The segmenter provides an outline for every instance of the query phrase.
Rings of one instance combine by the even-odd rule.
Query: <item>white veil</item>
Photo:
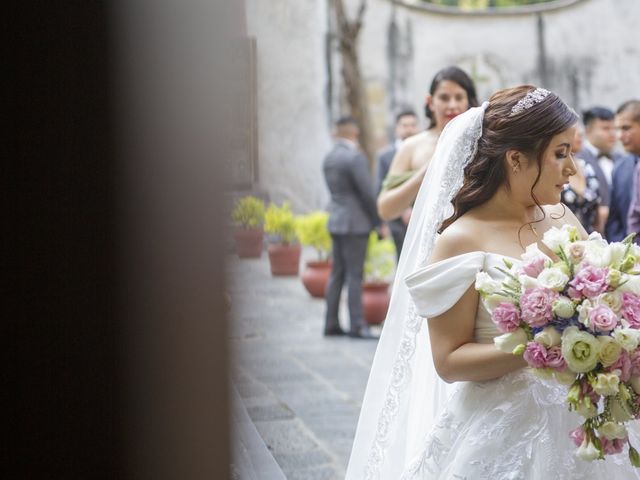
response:
[[[390,306],[375,356],[369,378],[346,476],[346,480],[398,480],[409,463],[418,450],[452,388],[441,380],[435,372],[426,322],[417,313],[404,281],[406,277],[425,264],[430,256],[439,227],[453,212],[451,201],[463,184],[463,169],[476,152],[487,102],[480,107],[472,108],[450,121],[441,134],[435,152],[417,196],[401,255],[393,288]]]

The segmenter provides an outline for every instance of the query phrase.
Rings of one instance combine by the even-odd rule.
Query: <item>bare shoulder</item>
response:
[[[562,203],[554,205],[546,205],[542,207],[546,215],[550,220],[553,226],[561,227],[561,226],[566,224],[574,226],[578,229],[580,236],[584,239],[588,238],[588,234],[573,212],[565,205]]]
[[[433,251],[430,258],[430,263],[432,263],[456,256],[483,249],[478,240],[481,236],[481,226],[479,222],[473,218],[466,215],[458,219],[442,232],[436,241]]]
[[[425,132],[421,132],[406,139],[399,148],[393,159],[389,169],[389,173],[397,174],[410,171],[411,169],[412,159],[416,150],[424,141]]]

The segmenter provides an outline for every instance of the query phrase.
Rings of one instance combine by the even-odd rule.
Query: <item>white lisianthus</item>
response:
[[[597,459],[601,457],[601,453],[599,449],[591,442],[585,437],[584,441],[576,451],[576,456],[582,460],[587,461],[592,461]]]
[[[534,336],[534,341],[542,345],[546,348],[550,348],[554,346],[560,345],[561,341],[561,335],[554,326],[548,326]]]
[[[540,285],[546,288],[560,292],[562,291],[569,280],[569,277],[560,269],[555,267],[543,270],[540,274],[537,279]]]
[[[598,296],[596,300],[596,304],[604,305],[610,308],[613,312],[619,313],[623,305],[623,297],[621,292],[617,291],[610,292],[604,293]]]
[[[630,378],[629,382],[636,394],[640,394],[640,377],[638,376],[634,376]]]
[[[527,246],[525,252],[521,255],[522,263],[528,263],[535,260],[539,258],[543,258],[545,262],[545,266],[547,266],[552,262],[538,247],[537,242]]]
[[[593,404],[588,396],[582,399],[582,401],[578,402],[576,408],[576,412],[583,417],[588,419],[595,417],[598,413],[597,405]]]
[[[515,331],[503,334],[494,338],[494,343],[497,349],[503,352],[512,354],[511,353],[520,345],[526,344],[528,341],[527,333],[521,328],[517,328]]]
[[[611,421],[606,421],[598,428],[598,432],[605,437],[611,440],[618,439],[625,439],[627,436],[627,431],[624,425],[619,424]]]
[[[630,420],[632,417],[631,409],[627,401],[621,399],[617,397],[609,397],[608,400],[609,400],[608,405],[613,421],[623,423]]]
[[[572,385],[575,381],[577,374],[568,369],[560,372],[556,371],[554,372],[554,376],[557,382],[564,385]]]
[[[625,255],[627,246],[619,242],[611,242],[607,247],[609,251],[610,265],[615,266],[619,266],[623,259]]]
[[[573,371],[579,373],[585,373],[595,368],[599,360],[598,353],[599,355],[600,344],[594,336],[584,331],[580,331],[576,326],[572,326],[565,329],[562,335],[562,354],[569,368]]]
[[[640,295],[640,276],[634,275],[623,275],[621,282],[622,284],[618,287],[618,291],[623,292],[627,292],[632,293],[636,295]]]
[[[589,326],[589,315],[591,311],[595,305],[589,300],[585,300],[580,304],[576,308],[579,314],[578,319],[579,322],[586,326]]]
[[[623,348],[629,352],[635,350],[640,342],[640,330],[629,328],[621,327],[617,327],[612,331],[612,336],[617,343]]]
[[[553,313],[557,316],[561,318],[567,319],[573,316],[575,312],[575,307],[572,300],[565,296],[561,296],[556,300],[555,300],[552,307]]]
[[[532,277],[524,274],[520,274],[518,277],[520,284],[521,285],[523,290],[528,289],[536,288],[540,288],[541,284],[539,283],[538,279]]]
[[[514,299],[510,297],[495,293],[488,295],[482,297],[482,301],[485,308],[490,314],[499,304],[507,302],[510,303],[514,303]]]
[[[561,249],[566,252],[570,243],[577,240],[579,236],[576,228],[566,224],[559,229],[554,227],[546,231],[543,237],[542,242],[552,251],[557,254],[559,253]]]
[[[489,275],[486,272],[482,271],[477,273],[476,277],[475,286],[476,290],[484,294],[489,295],[501,290],[501,283],[495,280]]]
[[[599,373],[596,378],[596,382],[592,385],[595,392],[601,395],[606,396],[610,396],[618,394],[619,388],[620,380],[619,376],[614,373]]]
[[[585,243],[585,259],[588,264],[595,267],[609,267],[611,260],[611,252],[606,241],[602,240],[601,237],[598,239],[594,239]]]
[[[598,336],[597,338],[600,344],[599,358],[601,363],[606,367],[611,365],[616,362],[622,352],[622,348],[613,338],[609,336],[604,335],[602,336]]]

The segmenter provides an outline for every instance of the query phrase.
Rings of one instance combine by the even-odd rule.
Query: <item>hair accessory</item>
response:
[[[515,115],[530,108],[538,103],[542,101],[549,95],[550,91],[542,88],[536,88],[536,89],[527,93],[525,97],[518,101],[516,105],[512,108],[509,116]]]

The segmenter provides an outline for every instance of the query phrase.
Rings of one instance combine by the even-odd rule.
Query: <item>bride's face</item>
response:
[[[535,159],[531,159],[523,175],[530,188],[526,188],[526,193],[533,191],[536,198],[541,205],[554,205],[560,202],[562,192],[570,177],[575,174],[577,169],[571,151],[571,147],[577,128],[574,126],[553,137],[541,160],[540,168],[541,172],[538,181],[531,191],[538,173],[538,166]]]

